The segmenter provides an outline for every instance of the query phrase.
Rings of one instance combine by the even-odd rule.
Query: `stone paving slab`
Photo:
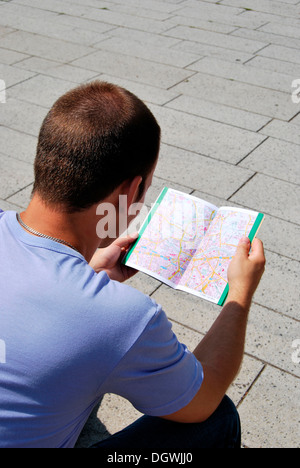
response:
[[[12,129],[4,126],[0,126],[0,131],[1,151],[8,156],[25,162],[33,165],[34,160],[37,142],[37,138],[32,136]]]
[[[0,69],[0,73],[2,78],[5,82],[7,88],[8,88],[17,84],[23,81],[32,77],[34,77],[34,73],[32,73],[28,71],[23,71],[16,69],[16,68],[9,65],[2,65],[1,63]]]
[[[6,65],[12,65],[17,62],[21,60],[29,57],[29,55],[9,50],[5,49],[4,49],[0,47],[0,58],[1,66]]]
[[[226,0],[223,3],[237,7],[241,7],[247,9],[274,14],[282,16],[293,17],[299,16],[300,11],[299,6],[295,5],[290,5],[289,2],[274,2],[271,0]],[[291,3],[299,3],[294,1]]]
[[[10,158],[5,155],[0,153],[0,167],[1,179],[0,194],[0,198],[5,199],[9,197],[20,190],[24,185],[28,185],[33,179],[33,170],[32,165]]]
[[[131,80],[167,89],[192,75],[193,72],[163,64],[134,57],[128,56],[118,53],[114,53],[103,50],[101,50],[94,53],[73,61],[73,65],[102,73],[112,74],[121,77],[126,77]]]
[[[0,1],[0,79],[6,82],[5,105],[0,94],[0,209],[20,211],[29,203],[33,181],[33,160],[40,126],[49,108],[60,95],[78,84],[98,79],[114,82],[138,94],[151,108],[162,126],[162,151],[155,178],[145,202],[149,208],[165,185],[169,186],[222,206],[240,206],[264,212],[267,218],[259,234],[265,244],[267,260],[266,273],[255,296],[250,316],[244,362],[240,374],[228,392],[239,409],[243,428],[243,445],[247,447],[299,447],[299,365],[293,343],[300,338],[299,313],[300,241],[299,140],[300,104],[292,101],[292,82],[300,78],[300,0],[125,0],[18,0]],[[220,308],[188,294],[174,291],[149,276],[139,274],[128,283],[162,304],[180,340],[193,350],[219,314]],[[139,414],[127,401],[112,395],[106,395],[100,407],[95,409],[77,446],[85,447],[131,423]]]
[[[39,35],[39,41],[36,40],[36,35],[28,32],[21,31],[17,31],[4,36],[1,40],[1,47],[27,54],[42,57],[46,56],[49,59],[55,60],[64,63],[86,55],[89,53],[93,52],[93,49],[88,47],[77,44],[64,41],[59,39],[55,39],[51,37],[47,37]]]
[[[228,198],[237,191],[239,187],[248,181],[255,174],[252,171],[204,156],[165,144],[162,147],[160,159],[158,163],[156,174],[160,177],[186,186],[195,189],[224,198]]]
[[[264,88],[223,78],[210,76],[210,75],[199,73],[173,88],[173,89],[180,93],[203,98],[208,98],[214,102],[220,103],[225,105],[266,116],[288,121],[297,114],[297,108],[285,93]]]
[[[270,45],[261,51],[260,51],[259,55],[267,57],[297,63],[295,64],[300,64],[300,58],[297,49],[292,49],[287,47],[275,45]]]
[[[260,286],[255,296],[255,299],[258,303],[284,314],[295,317],[297,319],[299,316],[297,306],[300,300],[300,290],[294,286],[298,283],[300,276],[300,266],[298,262],[271,252],[267,251],[266,255],[268,263],[268,267]],[[294,282],[291,282],[291,278],[293,278]]]
[[[182,51],[190,53],[197,53],[200,60],[204,57],[210,57],[219,58],[226,61],[234,62],[240,62],[245,63],[253,58],[252,54],[246,52],[242,50],[226,49],[220,46],[212,45],[209,43],[203,43],[185,40],[181,40],[178,44],[176,44],[173,48],[179,51]],[[192,69],[194,65],[190,65],[190,69]]]
[[[211,58],[206,57],[199,61],[192,66],[193,70],[210,75],[217,76],[227,79],[252,85],[283,92],[290,94],[291,84],[294,79],[294,75],[289,75],[286,73],[277,73],[273,71],[265,70],[261,70],[256,68],[250,69],[249,67],[245,67],[243,64],[226,62]]]
[[[282,61],[266,57],[258,56],[254,56],[247,64],[248,66],[252,66],[259,69],[264,69],[273,71],[277,73],[288,73],[289,75],[300,76],[300,65],[295,63]]]
[[[235,37],[231,35],[226,35],[210,31],[206,31],[196,28],[192,28],[185,26],[179,26],[172,29],[165,33],[166,35],[180,39],[212,45],[240,51],[252,54],[263,48],[267,45],[266,43],[257,41],[240,38]]]
[[[49,110],[52,105],[59,97],[67,92],[72,86],[69,82],[57,78],[39,75],[41,76],[36,76],[30,80],[24,81],[11,89],[10,92],[10,96],[14,98],[41,106]]]
[[[252,179],[233,196],[231,200],[243,205],[247,205],[253,209],[258,206],[260,206],[263,212],[294,223],[299,225],[300,193],[300,186],[293,184],[261,174],[256,174]]]
[[[299,447],[299,380],[292,375],[281,371],[273,367],[267,366],[256,381],[239,408],[240,415],[241,419],[248,418],[247,430],[243,434],[243,439],[246,446],[261,448],[272,448]]]
[[[190,53],[186,53],[171,49],[165,49],[158,45],[150,45],[149,43],[146,49],[144,44],[132,39],[128,39],[124,42],[124,38],[112,37],[112,38],[104,41],[99,45],[103,51],[104,50],[115,53],[120,53],[126,56],[127,55],[134,57],[152,61],[166,65],[168,65],[183,68],[187,67],[195,62],[199,59],[198,55]]]
[[[260,131],[265,135],[271,136],[275,138],[280,139],[284,141],[288,141],[300,145],[300,138],[299,131],[298,127],[294,125],[293,120],[289,123],[285,122],[283,123],[275,119]]]
[[[271,118],[239,109],[220,104],[220,103],[185,95],[181,95],[166,104],[166,106],[176,110],[208,119],[237,127],[255,132],[259,130],[270,122]]]
[[[300,125],[300,114],[299,114],[291,121],[293,125]]]
[[[290,48],[290,47],[295,48],[299,48],[300,40],[294,37],[287,37],[280,34],[276,35],[272,33],[264,32],[263,27],[258,30],[252,30],[245,28],[241,28],[233,32],[232,35],[246,39],[256,40],[263,42],[268,43],[272,42],[273,44]]]
[[[262,240],[268,247],[270,251],[275,252],[285,257],[300,261],[299,239],[300,233],[300,226],[296,224],[268,215],[264,222],[263,228],[259,234]]]
[[[87,70],[80,68],[67,64],[62,64],[58,62],[37,57],[30,57],[24,60],[20,61],[15,64],[15,68],[19,68],[31,71],[37,73],[41,75],[45,74],[48,77],[58,78],[70,82],[78,84],[91,80],[97,77],[98,73],[93,71]]]
[[[163,141],[168,144],[183,149],[188,149],[202,155],[208,156],[214,159],[236,164],[264,141],[266,137],[262,135],[217,122],[208,120],[194,115],[191,115],[163,107],[158,107],[151,105],[151,110],[163,124]]]
[[[239,164],[239,166],[245,167],[253,171],[278,178],[278,177],[282,180],[293,183],[298,184],[300,178],[299,149],[299,145],[276,139],[277,135],[273,138],[268,139]]]
[[[5,106],[5,112],[2,111],[0,114],[0,125],[34,136],[38,136],[42,121],[43,121],[47,114],[47,110],[41,106],[12,98],[10,98]],[[9,89],[7,93],[9,96]]]
[[[6,199],[7,202],[22,207],[20,208],[25,208],[29,204],[33,187],[33,180],[32,178],[32,183],[28,184],[28,186],[17,192],[12,195]]]

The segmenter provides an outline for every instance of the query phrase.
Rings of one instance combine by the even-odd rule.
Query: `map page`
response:
[[[226,298],[227,276],[227,270],[241,237],[253,235],[253,228],[257,230],[264,216],[258,213],[237,208],[218,208],[208,202],[175,190],[165,188],[161,194],[141,228],[139,238],[127,255],[124,264],[144,272],[156,278],[174,288],[189,292],[212,302],[222,304]]]

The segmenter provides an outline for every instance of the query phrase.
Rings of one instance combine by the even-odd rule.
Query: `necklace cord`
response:
[[[39,237],[54,241],[55,242],[65,245],[74,250],[80,253],[76,248],[67,242],[61,239],[60,239],[50,236],[43,234],[31,228],[23,222],[19,213],[17,213],[17,220],[22,227],[32,234],[33,234]]]

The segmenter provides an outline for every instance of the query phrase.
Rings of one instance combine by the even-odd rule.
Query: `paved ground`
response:
[[[0,2],[0,79],[5,81],[7,89],[0,91],[0,208],[20,210],[28,203],[33,180],[32,165],[38,131],[47,110],[59,96],[77,84],[97,78],[121,84],[137,94],[151,106],[163,129],[163,146],[156,179],[146,202],[151,203],[165,184],[220,204],[235,205],[263,211],[267,217],[260,235],[267,249],[267,270],[252,307],[244,364],[240,375],[229,393],[239,408],[243,426],[243,444],[247,447],[299,447],[299,384],[300,328],[299,324],[300,198],[300,97],[300,6],[300,0],[106,0],[14,0]],[[162,303],[180,338],[192,349],[206,332],[220,309],[185,293],[177,293],[156,281],[140,274],[131,283]],[[138,415],[129,404],[113,396],[106,396],[99,411],[91,422],[79,446],[85,446],[105,433],[105,428],[112,433],[130,422]]]

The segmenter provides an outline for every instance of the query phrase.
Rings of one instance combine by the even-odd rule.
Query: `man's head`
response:
[[[35,163],[35,181],[33,193],[38,194],[45,203],[54,206],[58,206],[71,213],[87,209],[105,199],[124,182],[141,176],[142,182],[139,188],[139,198],[143,197],[147,178],[155,166],[158,157],[160,144],[160,128],[153,115],[143,102],[126,90],[117,86],[102,82],[94,82],[75,89],[60,98],[54,105],[45,119],[40,132]]]

